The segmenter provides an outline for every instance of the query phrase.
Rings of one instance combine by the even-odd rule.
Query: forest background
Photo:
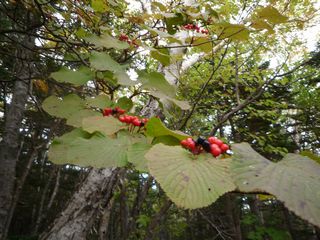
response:
[[[69,0],[65,1],[27,0],[2,0],[0,6],[0,239],[175,239],[320,239],[320,93],[319,84],[320,48],[309,49],[310,41],[303,35],[308,31],[310,39],[319,40],[315,29],[319,29],[319,3],[310,0],[264,1],[179,1]],[[180,146],[180,141],[189,137],[195,140],[199,137],[216,136],[231,146],[231,151],[216,158],[204,151],[196,156]],[[103,109],[121,107],[130,115],[139,116],[150,119],[146,125],[137,127],[119,122],[118,115],[102,116]]]

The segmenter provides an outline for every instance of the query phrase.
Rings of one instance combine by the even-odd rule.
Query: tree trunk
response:
[[[14,83],[12,99],[5,117],[5,122],[3,138],[0,144],[0,238],[1,240],[6,238],[6,227],[13,196],[16,174],[16,166],[20,145],[20,130],[22,126],[22,122],[26,103],[27,102],[30,78],[30,74],[33,69],[32,57],[34,53],[29,50],[33,48],[34,44],[34,37],[25,37],[20,40],[25,45],[30,46],[29,49],[19,46],[17,48],[15,56],[16,56],[15,69],[14,71],[15,75],[22,79],[29,79],[29,80],[23,81],[16,79]]]
[[[113,189],[117,181],[119,169],[109,168],[107,169],[92,169],[78,191],[73,196],[66,208],[55,221],[53,225],[47,232],[41,235],[39,239],[44,240],[72,240],[70,239],[78,240],[85,239],[96,218],[99,214],[100,208],[107,206],[112,196]]]

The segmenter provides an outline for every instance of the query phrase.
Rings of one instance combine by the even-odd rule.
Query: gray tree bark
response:
[[[86,239],[88,232],[95,221],[96,217],[100,215],[100,209],[107,206],[112,196],[113,190],[118,178],[119,169],[111,168],[106,169],[92,169],[78,191],[72,197],[66,208],[55,221],[48,231],[42,234],[39,238],[41,240],[82,240]]]
[[[29,79],[29,80],[23,81],[16,79],[14,83],[12,99],[5,116],[4,132],[0,144],[0,239],[2,240],[6,238],[6,225],[8,218],[13,195],[16,175],[16,164],[18,159],[20,144],[20,129],[22,126],[22,122],[25,109],[25,105],[27,101],[30,80],[30,73],[33,73],[33,65],[32,58],[34,54],[30,49],[33,49],[34,45],[34,38],[27,36],[21,39],[17,45],[14,74],[21,79]],[[18,45],[21,41],[28,49]]]

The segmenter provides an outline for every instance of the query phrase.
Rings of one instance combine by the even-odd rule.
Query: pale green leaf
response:
[[[146,159],[144,156],[150,149],[152,146],[152,145],[145,143],[136,143],[128,147],[128,162],[132,163],[137,170],[141,172],[148,172],[147,160]]]
[[[181,132],[173,131],[164,126],[160,119],[154,117],[150,119],[146,125],[146,134],[149,136],[155,137],[164,136],[166,135],[174,137],[180,140],[186,139],[187,138],[191,136],[185,134]]]
[[[164,75],[157,72],[154,72],[148,73],[144,71],[140,71],[139,74],[139,79],[142,84],[142,88],[148,89],[151,90],[156,90],[166,94],[167,95],[171,97],[174,97],[176,91],[174,86],[170,85],[166,79],[165,79]]]
[[[205,154],[195,155],[179,146],[168,146],[161,144],[157,144],[151,148],[145,156],[148,161],[148,167],[151,174],[158,182],[167,195],[177,206],[189,209],[194,209],[207,206],[214,202],[222,195],[227,192],[234,190],[235,188],[229,172],[230,159],[217,159],[212,157],[212,155],[204,153]]]
[[[70,83],[74,85],[79,86],[86,84],[89,80],[93,80],[93,75],[89,68],[83,67],[77,70],[72,70],[64,67],[59,70],[59,71],[51,73],[50,77],[54,79],[59,82]]]
[[[92,166],[92,167],[101,168],[121,166],[125,166],[127,162],[127,149],[133,142],[130,135],[120,135],[116,138],[112,138],[96,133],[90,138],[77,137],[73,138],[69,137],[66,141],[63,135],[61,138],[56,139],[51,145],[49,152],[49,160],[56,164],[73,164],[85,167]]]
[[[271,194],[284,203],[287,208],[295,213],[302,218],[315,225],[320,226],[320,165],[306,157],[294,154],[287,154],[284,159],[277,163],[273,163],[262,156],[252,149],[250,145],[246,143],[241,144],[234,144],[232,147],[234,154],[232,168],[235,182],[240,191],[249,192],[266,192]]]
[[[111,36],[107,33],[104,33],[100,36],[98,36],[93,34],[89,36],[84,38],[87,42],[94,44],[96,47],[103,48],[113,48],[117,49],[122,50],[129,48],[129,44],[125,42],[119,40]]]
[[[105,0],[91,0],[91,5],[93,9],[97,12],[104,12],[108,10],[108,7]]]
[[[217,24],[215,24],[221,28],[220,38],[229,38],[233,40],[237,40],[242,41],[248,40],[249,36],[249,31],[244,25],[240,24],[221,23]]]
[[[83,100],[78,96],[74,94],[70,94],[61,99],[59,99],[59,98],[55,96],[51,96],[45,99],[43,103],[42,104],[42,108],[48,113],[53,116],[62,118],[66,118],[70,117],[75,113],[81,110],[85,107],[85,104]]]
[[[82,125],[82,120],[85,118],[93,116],[101,116],[101,113],[94,111],[90,109],[83,109],[73,113],[71,116],[67,117],[67,121],[66,123],[71,126],[77,127],[81,127]]]
[[[94,133],[94,132],[98,131],[106,135],[111,135],[117,132],[125,126],[117,119],[113,117],[104,117],[100,115],[101,116],[93,116],[85,118],[82,121],[82,128],[86,131],[90,133]]]
[[[121,108],[127,111],[129,111],[133,106],[133,104],[132,100],[126,97],[121,97],[123,98],[119,98],[116,104],[116,106]]]
[[[112,102],[108,96],[106,95],[99,95],[93,98],[86,98],[86,102],[89,106],[102,109],[108,107],[112,106]]]
[[[150,52],[151,57],[159,61],[163,66],[167,66],[170,65],[170,57],[169,50],[167,49],[156,49],[158,50],[154,50]]]
[[[268,6],[257,10],[257,13],[256,11],[257,16],[263,19],[265,19],[272,24],[277,24],[284,23],[288,21],[288,17],[285,16],[281,14],[278,10],[271,6]]]
[[[95,68],[97,70],[104,71],[108,70],[114,72],[121,71],[122,69],[121,65],[111,58],[110,55],[104,52],[100,52],[94,51],[91,55],[89,60],[90,60],[91,67]]]

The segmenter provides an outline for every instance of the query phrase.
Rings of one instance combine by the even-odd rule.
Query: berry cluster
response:
[[[121,41],[126,42],[130,45],[132,45],[136,48],[140,46],[135,42],[137,41],[133,40],[131,41],[128,36],[124,34],[120,34],[119,39]]]
[[[131,124],[137,127],[141,127],[145,126],[149,119],[145,118],[139,119],[140,118],[136,116],[124,115],[125,116],[121,116],[117,119],[120,119],[118,120],[124,123]]]
[[[185,29],[190,30],[197,30],[195,31],[199,33],[200,32],[204,34],[208,34],[209,33],[207,29],[204,29],[200,30],[200,27],[194,24],[187,24],[183,26]]]
[[[218,157],[220,154],[225,153],[228,149],[229,151],[229,146],[219,139],[215,137],[209,137],[207,140],[203,138],[199,137],[195,142],[192,138],[188,138],[181,141],[181,145],[185,148],[190,150],[193,154],[199,154],[204,150],[207,152],[211,153],[214,157]]]
[[[118,107],[113,108],[115,109],[109,108],[107,108],[103,109],[103,116],[117,115],[121,115],[125,113],[126,112],[125,110]]]
[[[109,116],[111,115],[117,118],[118,118],[119,121],[124,123],[131,124],[136,127],[143,127],[147,123],[149,119],[145,118],[140,118],[136,116],[126,115],[122,115],[126,112],[125,110],[118,107],[114,107],[116,108],[107,108],[103,109],[103,116]]]

